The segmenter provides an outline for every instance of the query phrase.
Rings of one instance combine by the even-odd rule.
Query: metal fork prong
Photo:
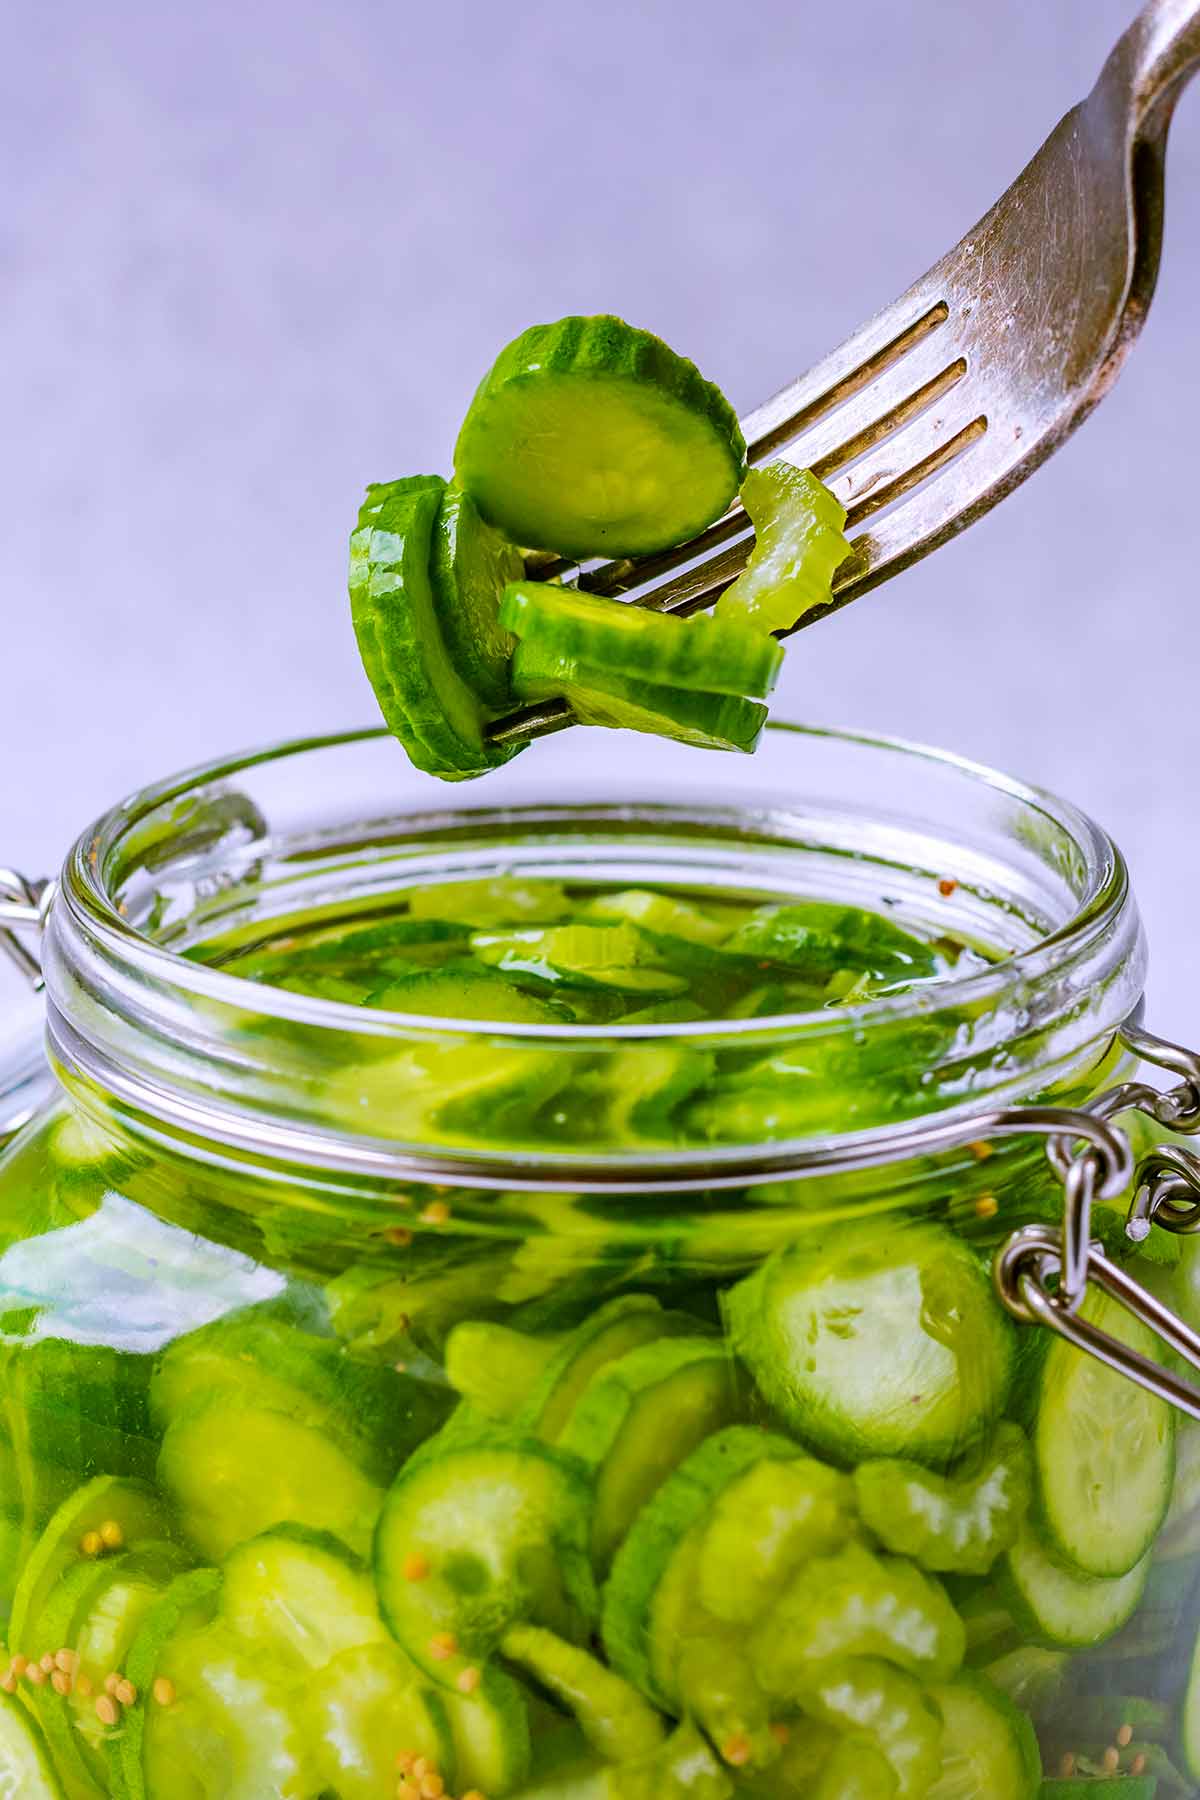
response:
[[[751,464],[767,460],[806,431],[857,396],[918,347],[946,321],[949,307],[940,298],[900,324],[897,307],[889,308],[811,370],[755,410],[742,421]]]
[[[815,457],[799,456],[795,459],[826,481],[916,420],[961,382],[967,372],[966,358],[956,359],[866,424],[832,450]]]

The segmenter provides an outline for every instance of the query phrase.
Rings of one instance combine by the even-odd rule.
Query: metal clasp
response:
[[[1196,1420],[1200,1420],[1200,1386],[1155,1363],[1081,1315],[1080,1309],[1091,1284],[1119,1303],[1195,1370],[1200,1371],[1200,1335],[1141,1285],[1091,1237],[1093,1199],[1113,1192],[1112,1150],[1068,1126],[1050,1139],[1047,1155],[1065,1185],[1062,1227],[1032,1225],[1013,1233],[995,1257],[995,1288],[1008,1310],[1022,1322],[1044,1326]],[[1129,1022],[1119,1035],[1141,1059],[1183,1078],[1164,1091],[1143,1082],[1127,1082],[1099,1096],[1074,1117],[1106,1120],[1129,1150],[1127,1138],[1113,1122],[1122,1112],[1139,1111],[1172,1131],[1200,1132],[1200,1057]],[[1155,1224],[1177,1235],[1200,1231],[1200,1155],[1177,1144],[1156,1144],[1136,1167],[1134,1198],[1124,1227],[1131,1242],[1144,1242]]]
[[[17,934],[18,930],[31,930],[41,934],[55,889],[50,881],[31,882],[14,870],[0,867],[0,950],[5,953],[37,991],[42,987],[42,971],[37,955]]]

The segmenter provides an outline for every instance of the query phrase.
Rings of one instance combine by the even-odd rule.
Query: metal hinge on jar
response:
[[[1073,1116],[1064,1111],[1046,1149],[1065,1187],[1062,1226],[1029,1225],[1013,1233],[997,1254],[994,1269],[997,1290],[1007,1309],[1023,1322],[1044,1326],[1196,1420],[1200,1420],[1200,1385],[1144,1356],[1083,1316],[1080,1309],[1090,1286],[1099,1289],[1157,1334],[1164,1344],[1194,1370],[1200,1371],[1200,1335],[1138,1282],[1091,1237],[1093,1201],[1116,1198],[1133,1180],[1134,1194],[1124,1229],[1132,1243],[1143,1242],[1155,1226],[1182,1236],[1200,1231],[1200,1155],[1181,1145],[1158,1143],[1133,1167],[1128,1140],[1113,1122],[1122,1112],[1139,1112],[1183,1136],[1200,1132],[1200,1056],[1129,1023],[1121,1031],[1122,1040],[1143,1061],[1181,1077],[1173,1087],[1159,1090],[1143,1082],[1127,1082],[1101,1095]],[[1122,1141],[1123,1155],[1078,1124],[1105,1120]]]

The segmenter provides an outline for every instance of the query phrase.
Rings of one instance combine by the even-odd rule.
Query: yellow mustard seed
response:
[[[1133,1736],[1133,1726],[1125,1722],[1119,1729],[1115,1735],[1115,1744],[1122,1748],[1129,1746]]]
[[[427,1579],[430,1573],[430,1564],[428,1558],[420,1553],[412,1552],[404,1558],[402,1569],[404,1580],[411,1582],[419,1582]]]
[[[55,1692],[62,1697],[67,1697],[72,1693],[74,1685],[72,1676],[64,1671],[56,1668],[51,1676],[51,1684]]]
[[[458,1653],[458,1642],[451,1633],[444,1632],[435,1634],[430,1639],[428,1645],[428,1652],[435,1661],[448,1661]]]
[[[46,1673],[39,1663],[31,1663],[25,1671],[25,1677],[28,1682],[36,1687],[43,1686],[46,1680]]]
[[[94,1692],[94,1685],[90,1677],[85,1674],[81,1673],[75,1678],[75,1691],[82,1698],[91,1698]]]
[[[136,1686],[124,1677],[118,1684],[115,1690],[115,1697],[123,1707],[129,1707],[135,1704],[138,1696]]]
[[[451,1217],[451,1206],[443,1200],[436,1200],[431,1202],[423,1209],[419,1215],[420,1220],[424,1223],[432,1225],[441,1225],[447,1223]]]
[[[101,1723],[109,1727],[116,1725],[120,1715],[120,1710],[114,1698],[106,1693],[96,1699],[94,1703],[94,1710]]]
[[[103,1541],[98,1531],[90,1531],[84,1534],[80,1542],[81,1553],[86,1557],[93,1557],[98,1556],[103,1548]]]
[[[55,1663],[60,1670],[69,1674],[75,1674],[79,1664],[79,1657],[77,1652],[68,1648],[61,1648],[55,1655]]]
[[[482,1679],[480,1670],[472,1666],[466,1668],[457,1676],[455,1684],[458,1691],[465,1695],[473,1694],[478,1688]]]
[[[99,1529],[99,1535],[104,1546],[108,1549],[113,1550],[120,1549],[124,1543],[124,1534],[123,1529],[118,1521],[110,1519],[102,1523]]]
[[[750,1759],[752,1752],[752,1747],[749,1740],[744,1733],[737,1732],[731,1735],[722,1746],[721,1753],[723,1760],[731,1766],[736,1767],[744,1766]]]
[[[172,1681],[168,1677],[160,1676],[153,1682],[152,1693],[155,1701],[159,1706],[168,1707],[175,1703],[176,1695],[176,1690]]]

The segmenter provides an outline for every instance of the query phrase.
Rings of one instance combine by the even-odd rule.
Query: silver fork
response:
[[[1064,118],[1016,181],[957,247],[832,354],[742,421],[752,464],[785,455],[828,481],[847,508],[853,550],[836,574],[832,602],[807,614],[793,630],[806,627],[907,567],[973,523],[1036,469],[1081,423],[1112,385],[1149,309],[1161,248],[1166,139],[1175,101],[1200,64],[1200,0],[1150,0],[1110,55],[1091,94]],[[748,519],[737,504],[704,532],[675,550],[636,560],[584,566],[531,557],[527,571],[658,610],[688,614],[711,605],[741,570],[754,540]],[[497,742],[519,742],[571,724],[569,709],[558,701],[527,707],[496,722],[490,733]]]

